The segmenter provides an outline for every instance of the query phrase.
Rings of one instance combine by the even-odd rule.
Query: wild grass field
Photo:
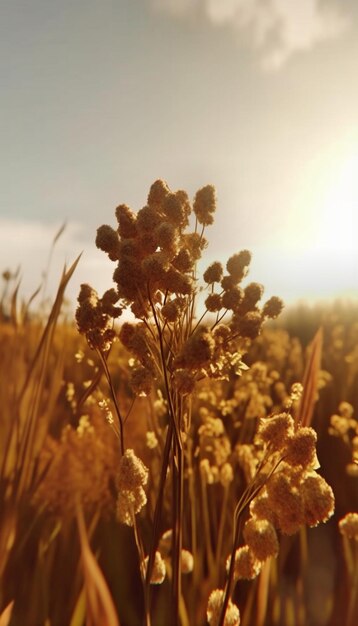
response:
[[[358,305],[344,302],[313,307],[302,305],[286,309],[278,296],[265,301],[261,284],[251,281],[249,250],[233,251],[226,264],[214,262],[200,275],[197,265],[207,245],[216,205],[214,188],[209,185],[199,190],[191,204],[185,191],[173,192],[160,180],[151,186],[146,206],[136,213],[124,204],[117,207],[114,227],[99,226],[95,243],[112,261],[114,285],[101,296],[89,285],[81,285],[75,321],[63,306],[65,291],[79,260],[63,272],[57,295],[48,314],[35,299],[24,304],[10,272],[4,272],[0,316],[0,626],[239,626],[356,626],[358,618]]]

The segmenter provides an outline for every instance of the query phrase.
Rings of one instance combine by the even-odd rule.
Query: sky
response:
[[[162,177],[173,190],[184,189],[193,197],[197,189],[209,183],[217,188],[218,204],[215,223],[207,233],[209,244],[204,261],[225,260],[232,254],[247,247],[254,254],[248,279],[263,283],[266,295],[278,294],[288,303],[338,297],[358,297],[358,81],[358,4],[350,0],[103,0],[0,0],[0,270],[20,268],[21,282],[20,293],[27,297],[41,283],[53,239],[64,220],[68,225],[56,244],[46,289],[53,294],[64,264],[69,264],[84,251],[67,293],[75,301],[80,282],[89,282],[101,292],[110,287],[114,265],[94,245],[97,226],[106,223],[115,226],[114,208],[124,202],[136,210],[144,206],[151,182]]]

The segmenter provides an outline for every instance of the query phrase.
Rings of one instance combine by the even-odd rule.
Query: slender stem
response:
[[[163,455],[163,459],[161,471],[158,496],[155,509],[154,516],[153,526],[152,543],[150,551],[146,576],[146,589],[148,594],[148,587],[150,583],[150,579],[156,551],[159,541],[160,520],[162,511],[164,496],[164,490],[169,462],[173,436],[173,427],[169,423]]]
[[[215,565],[213,552],[211,539],[210,526],[210,521],[208,504],[207,491],[207,487],[206,482],[201,471],[200,473],[201,492],[202,500],[203,526],[204,535],[206,550],[206,554],[209,571],[210,578],[212,578],[214,574],[215,570]]]
[[[164,349],[163,334],[158,318],[154,304],[151,298],[150,290],[148,284],[148,296],[158,334],[163,374],[171,423],[173,428],[175,456],[177,461],[177,467],[175,473],[173,470],[173,480],[176,484],[174,493],[177,516],[176,522],[173,528],[176,548],[173,555],[173,583],[172,590],[174,607],[173,608],[173,626],[179,622],[179,606],[181,591],[181,570],[180,572],[181,560],[182,526],[183,508],[183,451],[180,430],[180,422],[176,418],[169,381],[168,370],[168,366]]]
[[[116,410],[117,418],[118,416],[119,427],[120,443],[121,453],[123,456],[125,448],[124,441],[123,423],[123,419],[119,407],[111,376],[108,367],[106,360],[101,350],[98,349],[98,353],[108,382],[112,398]]]
[[[134,534],[138,555],[140,566],[141,581],[142,581],[145,610],[145,626],[151,626],[150,610],[148,602],[148,597],[146,591],[146,583],[145,560],[145,555],[143,545],[140,534],[135,514],[133,511],[132,515]]]
[[[226,315],[228,313],[228,309],[224,309],[226,310],[219,316],[217,318],[214,324],[212,325],[210,330],[213,330],[222,320]]]
[[[348,608],[347,613],[346,626],[355,626],[356,622],[356,618],[358,590],[358,542],[354,539],[354,553],[353,574],[351,578],[350,593]]]
[[[175,517],[173,526],[174,532],[174,540],[175,548],[173,554],[173,583],[172,587],[173,605],[173,624],[179,623],[179,613],[181,594],[181,563],[182,541],[183,509],[183,458],[183,448],[176,445],[176,455],[173,459],[173,466],[174,502],[175,504],[173,508]],[[175,457],[178,465],[175,468]]]
[[[170,417],[173,425],[176,442],[181,446],[181,441],[180,434],[177,422],[176,422],[172,398],[170,390],[169,380],[164,348],[163,338],[162,334],[162,330],[160,326],[154,305],[151,298],[149,288],[148,289],[148,296],[152,310],[154,319],[157,329],[160,346],[160,350],[164,380],[167,398]]]
[[[201,316],[198,320],[193,328],[190,333],[190,337],[193,334],[200,324],[208,312],[208,311],[206,308],[205,310]]]
[[[223,605],[221,611],[218,626],[224,626],[225,616],[228,605],[231,595],[234,575],[234,571],[236,550],[240,533],[241,514],[246,507],[251,501],[258,494],[282,461],[284,458],[280,458],[269,473],[264,482],[260,482],[260,471],[268,459],[266,457],[260,462],[258,470],[251,482],[246,488],[241,497],[235,509],[234,516],[234,533],[232,550],[230,560],[229,572],[228,574]]]
[[[218,537],[216,549],[216,572],[218,573],[220,568],[219,568],[222,551],[223,540],[224,534],[225,520],[227,511],[227,507],[229,491],[229,485],[224,485],[224,495],[220,515],[219,528],[218,533]]]

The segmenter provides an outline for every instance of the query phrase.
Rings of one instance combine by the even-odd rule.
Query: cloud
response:
[[[168,13],[175,17],[203,17],[214,26],[230,28],[248,45],[258,51],[261,65],[265,70],[279,70],[294,53],[309,50],[321,42],[339,37],[347,30],[350,24],[349,18],[342,12],[338,2],[334,3],[323,0],[151,0],[151,4],[157,9]]]

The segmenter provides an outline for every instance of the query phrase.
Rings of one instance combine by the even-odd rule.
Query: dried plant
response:
[[[321,624],[355,626],[357,611],[356,489],[357,329],[354,307],[315,313],[314,323],[302,309],[276,321],[283,303],[275,296],[262,304],[263,286],[248,279],[251,254],[246,249],[233,254],[226,263],[215,261],[201,272],[208,229],[213,222],[216,208],[216,191],[210,184],[197,192],[192,203],[184,191],[172,192],[162,180],[153,183],[145,206],[136,213],[124,204],[116,208],[117,226],[100,226],[95,241],[115,265],[112,286],[101,297],[89,284],[81,287],[76,315],[78,332],[60,316],[64,291],[76,264],[64,273],[49,319],[19,305],[18,286],[9,273],[2,301],[0,368],[1,415],[0,420],[0,623],[81,626],[88,624],[215,626],[267,626],[315,624],[313,603],[321,608]],[[322,600],[318,576],[312,585],[309,568],[317,566],[310,549],[332,533],[345,559],[335,552],[331,569],[337,568],[334,593]]]
[[[216,205],[215,189],[209,185],[197,191],[192,206],[185,191],[172,192],[163,181],[158,180],[151,186],[146,205],[137,214],[124,204],[116,208],[117,229],[104,225],[97,230],[96,244],[117,264],[113,277],[116,286],[101,297],[88,285],[82,285],[76,317],[79,330],[98,354],[106,375],[117,411],[121,458],[119,469],[117,514],[120,522],[134,526],[140,561],[144,550],[136,517],[146,503],[147,471],[140,460],[125,445],[124,421],[119,409],[107,361],[113,341],[118,339],[132,355],[130,383],[134,395],[150,396],[159,389],[166,407],[154,437],[160,441],[160,478],[155,486],[153,524],[143,580],[147,625],[151,622],[149,583],[164,581],[164,575],[153,572],[164,567],[158,547],[168,492],[167,483],[172,484],[168,507],[172,512],[170,573],[172,593],[172,624],[193,620],[181,591],[183,537],[191,536],[194,578],[196,569],[204,576],[207,568],[209,586],[221,579],[223,536],[228,529],[234,533],[225,589],[213,591],[209,599],[207,618],[212,625],[238,624],[239,610],[230,602],[239,554],[249,554],[251,573],[260,571],[260,565],[270,557],[278,556],[279,545],[276,530],[291,535],[305,524],[312,526],[328,519],[334,511],[334,493],[317,472],[316,433],[309,425],[316,392],[319,352],[313,350],[315,358],[306,379],[310,396],[304,395],[295,420],[289,413],[302,390],[296,385],[286,400],[286,412],[272,416],[266,408],[260,413],[255,405],[251,409],[253,417],[265,420],[254,426],[249,445],[241,440],[236,445],[236,462],[223,420],[199,402],[203,382],[234,381],[247,369],[242,360],[252,340],[260,334],[265,319],[278,317],[283,305],[279,298],[273,297],[260,307],[264,287],[257,283],[242,284],[247,275],[252,254],[247,249],[231,256],[226,263],[226,274],[220,262],[211,263],[199,281],[197,264],[206,245],[205,230],[212,223]],[[217,543],[213,536],[209,510],[208,487],[216,482],[221,485],[224,495]],[[231,525],[225,518],[226,501],[233,482],[236,463],[244,467],[245,479],[241,483]],[[135,318],[133,322],[125,321],[117,333],[113,321],[129,308]],[[238,548],[243,516],[249,505],[251,513],[243,528],[246,553]],[[201,509],[196,510],[194,498],[198,484],[202,495]],[[204,547],[200,544],[199,529],[201,522],[204,532]],[[185,506],[186,492],[194,512]],[[197,301],[204,294],[204,304],[201,311]],[[238,432],[243,425],[233,420]]]

